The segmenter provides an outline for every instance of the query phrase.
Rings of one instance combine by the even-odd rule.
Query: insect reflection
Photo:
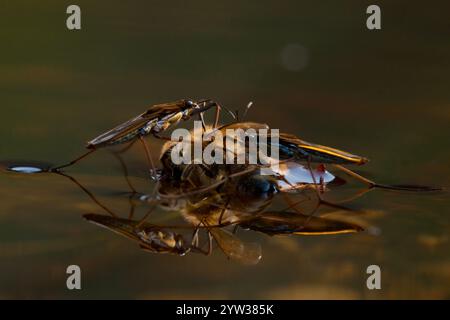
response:
[[[189,253],[211,254],[214,248],[218,248],[229,258],[244,264],[257,264],[262,256],[261,246],[257,243],[249,243],[241,240],[236,232],[239,229],[257,231],[269,235],[311,235],[338,234],[364,231],[363,226],[313,215],[317,208],[314,204],[311,212],[301,212],[299,206],[306,210],[304,203],[315,203],[318,199],[310,199],[306,191],[311,184],[310,172],[299,164],[287,162],[280,170],[286,176],[274,175],[261,175],[258,170],[244,170],[241,165],[229,166],[220,168],[191,165],[181,167],[163,166],[156,192],[148,195],[131,192],[134,200],[150,208],[146,215],[137,219],[132,214],[125,218],[114,212],[102,203],[86,188],[74,178],[63,173],[56,173],[73,181],[100,206],[107,211],[110,215],[85,214],[84,218],[93,223],[136,242],[140,248],[148,252],[181,255]],[[155,205],[166,210],[177,211],[185,222],[170,225],[151,223],[152,212]],[[312,171],[318,177],[323,175],[326,185],[336,179],[330,172]],[[277,200],[281,200],[286,208],[280,211],[270,210]],[[231,176],[236,173],[241,173],[230,178],[215,187],[209,187],[217,181],[222,181],[225,175]],[[279,195],[295,195],[295,200],[277,199]],[[290,178],[290,183],[284,182]],[[201,189],[206,184],[208,188]]]

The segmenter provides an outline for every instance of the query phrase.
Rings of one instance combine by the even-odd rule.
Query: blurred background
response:
[[[373,1],[249,1],[240,3],[227,1],[40,1],[4,1],[0,2],[0,160],[39,160],[62,163],[84,152],[85,142],[107,129],[143,111],[148,105],[184,98],[213,98],[231,109],[242,109],[250,100],[255,103],[247,118],[297,135],[305,140],[340,148],[372,159],[359,173],[381,182],[450,186],[450,94],[449,85],[450,63],[450,6],[448,2],[376,1],[381,8],[382,30],[371,31],[366,28],[366,9]],[[0,179],[0,298],[350,298],[450,298],[449,198],[447,193],[422,194],[374,191],[357,200],[356,207],[368,210],[370,214],[355,218],[378,230],[377,235],[367,234],[315,237],[270,237],[259,235],[245,235],[263,244],[263,259],[257,266],[243,266],[227,259],[218,251],[210,257],[191,255],[183,257],[150,254],[139,250],[135,244],[90,224],[81,218],[81,214],[100,211],[77,187],[61,177],[44,175],[28,177],[2,173]],[[99,152],[69,171],[116,208],[125,210],[127,203],[110,195],[127,188],[116,160],[107,152]],[[67,291],[65,270],[70,263],[82,268],[82,291]],[[382,289],[371,291],[366,288],[366,267],[376,263],[382,268]],[[81,6],[81,31],[69,31],[66,27],[66,8],[72,3]],[[132,150],[128,158],[137,173],[146,169],[138,150]],[[143,188],[149,188],[142,179],[136,182]],[[159,143],[148,139],[154,147]]]

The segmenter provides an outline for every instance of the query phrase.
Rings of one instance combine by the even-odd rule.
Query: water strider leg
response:
[[[130,179],[129,178],[129,174],[128,169],[125,163],[119,153],[114,152],[113,154],[118,160],[120,162],[123,173],[128,186],[130,189],[132,194],[136,194],[138,193],[131,183]]]
[[[148,198],[147,203],[148,203],[152,204],[150,208],[146,213],[141,219],[137,225],[136,227],[137,227],[141,226],[150,215],[157,206],[158,205],[158,201],[155,197],[155,195],[159,186],[160,182],[159,179],[156,183],[154,188],[151,194],[148,195]]]
[[[129,199],[130,209],[128,217],[131,220],[133,218],[135,210],[135,206],[136,206],[133,200],[133,196],[137,194],[138,193],[134,187],[133,186],[129,178],[128,170],[126,165],[122,158],[118,152],[113,152],[113,155],[117,158],[121,165],[124,176],[128,186],[130,188],[131,192],[128,199]],[[130,146],[125,147],[128,149]]]
[[[376,183],[362,176],[351,170],[346,168],[341,165],[335,164],[333,164],[334,167],[357,179],[366,184],[371,188],[376,187],[377,185]]]
[[[221,111],[221,107],[218,103],[216,106],[215,117],[215,119],[213,125],[213,129],[216,129],[218,125],[220,113]]]
[[[154,131],[153,136],[155,137],[162,140],[168,141],[172,141],[171,137],[169,137],[163,136],[158,133],[155,133]]]
[[[224,207],[222,209],[219,217],[218,224],[221,225],[222,225],[222,221],[225,211],[226,211],[229,204],[231,200],[231,198],[228,198],[226,202]]]
[[[92,192],[91,192],[73,177],[68,175],[61,172],[56,171],[55,174],[57,174],[66,178],[67,178],[77,185],[83,191],[99,206],[112,216],[117,218],[117,214],[116,214],[107,207],[100,202],[94,195]]]
[[[137,140],[135,139],[131,141],[128,145],[121,149],[116,151],[113,151],[113,153],[117,154],[121,154],[126,152],[127,151],[135,144]]]
[[[204,248],[199,247],[198,233],[198,227],[196,230],[197,234],[197,238],[196,240],[191,242],[191,249],[195,249],[196,251],[208,256],[211,255],[212,251],[212,243],[213,239],[211,233],[209,232],[207,232],[208,236],[208,246],[207,250],[203,249]]]
[[[306,201],[310,201],[311,199],[311,198],[304,194],[299,194],[305,197],[306,198],[295,202],[292,202],[292,201],[288,194],[287,194],[283,192],[282,195],[284,200],[289,206],[281,211],[286,211],[290,209],[292,209],[298,213],[303,215],[304,213],[300,211],[297,207],[297,205]]]
[[[311,157],[308,157],[307,165],[311,175],[314,185],[314,189],[316,192],[318,199],[319,199],[318,206],[321,204],[324,204],[328,206],[340,209],[349,209],[334,203],[332,203],[324,199],[323,198],[320,192],[320,187],[317,183],[311,167]]]
[[[130,195],[129,198],[130,210],[128,215],[128,219],[131,220],[133,219],[135,211],[136,206],[134,202],[132,196],[134,195]]]
[[[207,254],[208,256],[211,255],[212,251],[213,239],[211,232],[208,232],[208,249]]]
[[[71,166],[75,164],[89,155],[97,150],[98,149],[90,149],[90,150],[82,155],[66,164],[55,167],[50,169],[49,171],[54,172],[58,171],[63,168],[65,168]]]
[[[373,190],[373,188],[364,188],[357,192],[353,195],[347,198],[340,200],[334,203],[339,204],[350,202],[357,199],[361,197],[365,194]]]
[[[193,234],[191,243],[191,247],[193,247],[195,248],[203,254],[208,255],[210,255],[212,251],[212,240],[211,233],[208,231],[207,230],[208,238],[208,250],[206,251],[202,248],[200,248],[199,243],[199,233],[200,227],[202,224],[202,222],[200,222],[196,227]]]
[[[420,192],[426,192],[441,191],[444,189],[440,187],[427,186],[415,185],[391,185],[379,184],[360,175],[340,165],[334,164],[334,168],[335,167],[343,171],[349,175],[361,181],[369,186],[369,189],[376,188],[391,190],[403,191]]]
[[[50,169],[50,171],[57,171],[63,168],[65,168],[71,166],[75,164],[89,155],[94,152],[98,150],[99,149],[92,148],[94,149],[90,149],[89,151],[75,159],[70,162],[66,164],[55,167]],[[119,153],[117,154],[123,153],[130,149],[135,142],[136,140],[132,142],[124,148],[115,152],[115,153]]]
[[[151,170],[151,174],[155,181],[157,180],[156,173],[156,168],[153,161],[150,151],[146,142],[143,136],[139,136],[140,141],[145,151],[146,156],[149,167],[150,165]]]
[[[318,209],[322,203],[323,204],[338,209],[349,210],[349,209],[338,204],[332,203],[326,200],[324,200],[320,192],[319,187],[316,182],[316,180],[311,167],[311,157],[308,157],[307,161],[307,165],[311,175],[314,185],[314,189],[316,192],[318,198],[318,202],[316,208],[309,214],[307,219],[306,220],[305,224],[308,222]]]
[[[325,191],[325,185],[324,181],[323,176],[320,176],[319,179],[318,186],[320,194],[323,194]],[[319,172],[325,173],[326,171],[325,165],[323,164],[319,164],[316,170]]]
[[[204,118],[204,116],[203,112],[200,112],[198,115],[202,125],[202,135],[206,130],[206,126]]]
[[[312,170],[311,163],[311,157],[308,157],[307,162],[308,169],[312,178],[314,186],[314,190],[315,190],[319,199],[320,200],[322,201],[323,200],[315,178],[314,174]]]
[[[199,223],[194,230],[192,237],[191,244],[192,247],[197,247],[198,249],[199,243],[199,232],[201,224],[202,223]]]
[[[223,246],[220,242],[212,232],[208,224],[206,224],[203,220],[203,224],[207,230],[209,241],[211,247],[212,249],[212,243],[214,239],[217,243],[218,249],[219,247],[226,256],[228,260],[229,259],[231,258],[230,256],[223,247]],[[220,227],[218,230],[221,231]]]

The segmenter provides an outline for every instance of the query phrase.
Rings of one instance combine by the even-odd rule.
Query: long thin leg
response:
[[[349,175],[369,185],[369,188],[379,188],[384,189],[401,191],[420,192],[426,192],[441,191],[444,189],[440,187],[427,186],[415,185],[391,185],[379,184],[360,175],[340,165],[334,164],[335,167],[343,171]]]
[[[208,236],[208,246],[207,250],[205,250],[201,247],[199,245],[198,234],[198,230],[200,229],[196,229],[194,233],[195,233],[191,242],[191,249],[195,250],[195,252],[198,252],[208,256],[211,255],[212,251],[212,246],[213,238],[211,234],[211,232],[207,232]],[[193,238],[196,237],[196,239]]]
[[[314,174],[312,170],[311,163],[311,159],[309,156],[307,160],[307,165],[311,176],[313,181],[314,187],[315,190],[320,201],[321,199],[322,201],[322,197],[318,188]]]
[[[324,204],[328,206],[340,209],[348,209],[344,207],[337,204],[332,203],[328,201],[324,200],[321,194],[313,172],[311,166],[311,159],[312,158],[308,157],[307,163],[314,185],[314,189],[316,192],[318,198],[318,202],[316,208],[309,214],[307,220],[306,218],[305,224],[309,222],[309,221],[317,211],[320,205],[320,204]]]
[[[191,246],[195,248],[200,252],[208,256],[211,254],[212,250],[212,235],[208,227],[203,220],[196,226],[196,228],[194,231],[193,238],[192,236]],[[208,236],[208,248],[206,253],[204,249],[199,247],[199,236],[198,236],[200,228],[202,224],[206,227]]]
[[[366,184],[371,188],[376,186],[378,185],[374,182],[354,172],[353,171],[342,166],[337,164],[333,164],[333,166],[349,175]]]
[[[347,198],[340,200],[334,203],[340,204],[350,202],[357,199],[361,197],[365,194],[373,190],[373,188],[365,188],[359,191]]]
[[[204,118],[204,116],[203,112],[201,112],[197,115],[199,115],[199,120],[201,121],[202,125],[202,135],[206,130],[206,126]]]
[[[288,181],[284,175],[278,174],[275,176],[287,184],[291,187],[292,187],[292,191],[293,190],[297,188],[297,186],[293,184],[289,181]]]
[[[151,168],[151,173],[152,177],[156,180],[156,170],[151,154],[147,144],[145,140],[142,136],[139,136],[139,138],[144,148],[147,160],[148,163]]]
[[[136,194],[137,192],[136,190],[131,183],[130,179],[129,178],[129,174],[128,169],[126,165],[121,156],[117,153],[113,153],[116,158],[117,158],[121,165],[124,176],[127,183],[132,192],[132,194]]]
[[[212,251],[213,239],[211,232],[208,232],[208,249],[207,254],[208,256],[211,255]]]
[[[55,171],[59,171],[60,169],[68,167],[73,165],[89,155],[97,150],[98,149],[90,149],[89,151],[75,159],[66,164],[55,167],[50,169],[50,171],[55,172]]]
[[[129,212],[128,219],[132,219],[134,215],[136,205],[135,204],[132,197],[138,193],[134,187],[133,186],[129,178],[128,169],[125,163],[119,153],[115,152],[114,151],[113,155],[117,158],[121,165],[124,176],[128,186],[130,188],[131,192],[129,196],[130,211]],[[126,147],[129,148],[129,146]]]
[[[191,245],[193,247],[198,247],[199,245],[199,229],[201,225],[201,223],[199,223],[196,228],[195,228],[192,236]]]
[[[134,202],[132,196],[134,195],[130,195],[129,198],[130,210],[128,215],[128,219],[131,220],[133,219],[135,211],[136,206]]]
[[[116,154],[121,154],[127,151],[135,144],[137,140],[135,139],[131,141],[128,145],[121,149],[116,151],[112,151]]]
[[[221,106],[217,104],[216,106],[215,117],[214,123],[213,125],[213,129],[217,128],[219,120],[219,118],[221,110]]]
[[[68,175],[61,172],[54,172],[57,174],[69,179],[70,180],[83,190],[93,201],[113,217],[117,217],[117,215],[112,211],[104,205],[96,198],[92,192],[91,192],[79,182],[74,178]]]
[[[163,136],[158,133],[153,133],[153,136],[159,139],[167,141],[172,141],[171,137],[169,137]]]
[[[228,198],[225,204],[225,205],[222,209],[219,217],[218,224],[221,225],[222,225],[222,221],[224,214],[226,211],[229,204],[231,200],[231,198]]]
[[[209,225],[203,220],[202,222],[204,227],[206,228],[206,231],[208,235],[208,250],[207,255],[210,255],[212,252],[213,240],[215,239],[218,246],[221,248],[221,246],[217,240],[212,233]],[[223,252],[223,249],[222,250]]]
[[[310,199],[307,195],[301,194],[299,194],[303,196],[306,198],[299,201],[293,202],[292,201],[288,195],[289,194],[287,194],[283,192],[282,195],[285,201],[289,206],[281,211],[286,211],[290,209],[292,209],[298,213],[301,214],[305,214],[296,207],[301,203],[307,201],[311,200]]]

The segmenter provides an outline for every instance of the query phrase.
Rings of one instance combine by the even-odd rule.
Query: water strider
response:
[[[362,226],[337,219],[321,217],[317,210],[324,205],[342,210],[346,208],[324,201],[320,195],[331,190],[329,186],[342,184],[342,179],[326,169],[325,164],[338,166],[350,164],[362,165],[368,162],[366,158],[336,149],[303,141],[291,134],[281,133],[277,140],[261,140],[258,131],[270,129],[267,124],[235,121],[218,127],[218,110],[213,127],[202,126],[201,143],[220,143],[216,140],[203,140],[203,134],[210,135],[219,130],[223,135],[223,139],[227,139],[227,129],[255,129],[257,144],[275,144],[279,151],[278,167],[259,163],[255,164],[199,163],[173,163],[171,155],[177,142],[169,141],[163,147],[160,158],[161,167],[158,172],[154,193],[138,196],[149,207],[146,215],[135,220],[133,210],[125,218],[102,203],[86,188],[74,178],[59,170],[67,166],[35,166],[28,164],[10,164],[6,169],[19,173],[51,172],[67,178],[76,184],[110,216],[89,213],[83,216],[89,221],[137,242],[141,248],[149,252],[182,255],[189,253],[211,254],[213,243],[228,257],[246,264],[254,264],[260,261],[262,255],[259,243],[245,243],[235,233],[238,228],[273,235],[317,235],[354,233],[364,231]],[[214,106],[221,110],[215,101],[207,100],[196,102],[181,100],[174,103],[159,105],[90,141],[87,146],[90,151],[85,155],[71,162],[68,166],[99,148],[141,140],[151,162],[150,153],[142,137],[149,134],[159,137],[159,133],[182,120],[203,112]],[[185,225],[150,224],[151,213],[156,206],[177,212],[185,220]],[[422,191],[435,189],[416,186],[387,186],[376,184],[343,167],[344,171],[372,186],[394,189]],[[250,141],[244,137],[243,148],[234,150],[231,157],[240,157],[239,152],[248,153]],[[315,190],[319,196],[316,200],[309,196],[308,190]],[[280,210],[275,205],[279,199],[287,207]],[[207,244],[200,244],[203,232],[207,240]],[[311,163],[319,163],[315,169]],[[133,187],[132,194],[138,194]],[[190,238],[186,233],[191,232]]]
[[[203,123],[203,113],[213,107],[216,108],[215,124],[217,124],[221,107],[211,99],[207,99],[196,101],[185,99],[172,102],[154,105],[145,112],[101,134],[95,138],[87,142],[86,148],[90,151],[66,164],[55,167],[51,170],[56,171],[72,165],[76,163],[90,154],[101,148],[128,143],[132,143],[139,139],[143,144],[150,166],[154,169],[149,149],[143,137],[150,134],[161,139],[160,133],[172,126],[183,120],[187,120],[195,115],[199,115]]]

